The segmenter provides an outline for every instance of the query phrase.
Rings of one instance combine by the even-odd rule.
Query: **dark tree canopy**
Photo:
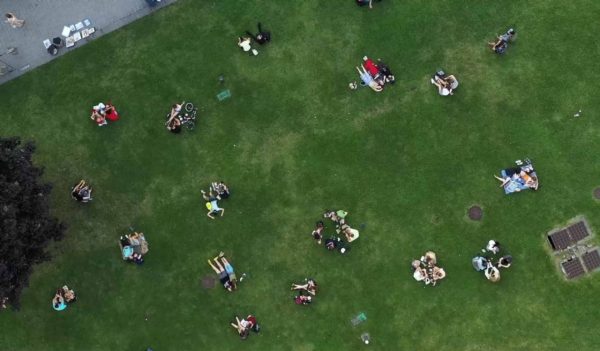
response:
[[[19,297],[23,289],[27,284],[34,265],[50,258],[45,249],[52,240],[61,240],[65,227],[49,214],[49,196],[52,185],[39,183],[43,170],[34,166],[32,162],[32,156],[35,150],[33,142],[22,144],[19,138],[0,138],[0,300],[8,297],[8,303],[15,307],[19,305]]]

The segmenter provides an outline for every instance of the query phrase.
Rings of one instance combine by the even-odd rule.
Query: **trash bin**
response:
[[[51,44],[48,48],[47,50],[49,54],[54,56],[58,54],[58,48],[55,44]]]
[[[52,43],[58,48],[59,48],[64,46],[64,42],[62,38],[58,37],[56,37],[52,39]]]
[[[154,7],[157,6],[160,1],[161,0],[146,0],[146,1],[150,7]]]

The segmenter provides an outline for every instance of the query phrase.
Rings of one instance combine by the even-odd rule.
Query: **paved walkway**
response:
[[[15,29],[6,23],[0,23],[0,84],[4,83],[83,45],[87,42],[103,35],[173,3],[178,0],[161,0],[156,7],[150,7],[146,0],[0,0],[0,9],[2,22],[6,19],[4,14],[8,12],[14,13],[17,17],[26,21],[24,27]],[[60,36],[64,26],[77,23],[88,18],[97,31],[91,36],[78,42],[71,48],[62,47],[56,57],[49,54],[43,44],[44,40]],[[10,48],[16,48],[15,52]]]

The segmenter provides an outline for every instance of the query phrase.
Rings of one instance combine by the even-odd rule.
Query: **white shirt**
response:
[[[249,39],[245,39],[247,40],[244,40],[237,44],[244,50],[246,52],[251,50],[250,40]]]

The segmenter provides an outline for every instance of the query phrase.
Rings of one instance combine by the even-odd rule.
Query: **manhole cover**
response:
[[[468,217],[472,220],[477,221],[481,220],[481,219],[483,215],[483,211],[481,207],[477,206],[473,206],[468,209]]]
[[[215,279],[211,276],[206,276],[202,278],[201,283],[202,287],[206,289],[211,289],[215,287]]]
[[[600,187],[599,187],[595,189],[594,188],[593,194],[595,199],[596,199],[600,200]]]

